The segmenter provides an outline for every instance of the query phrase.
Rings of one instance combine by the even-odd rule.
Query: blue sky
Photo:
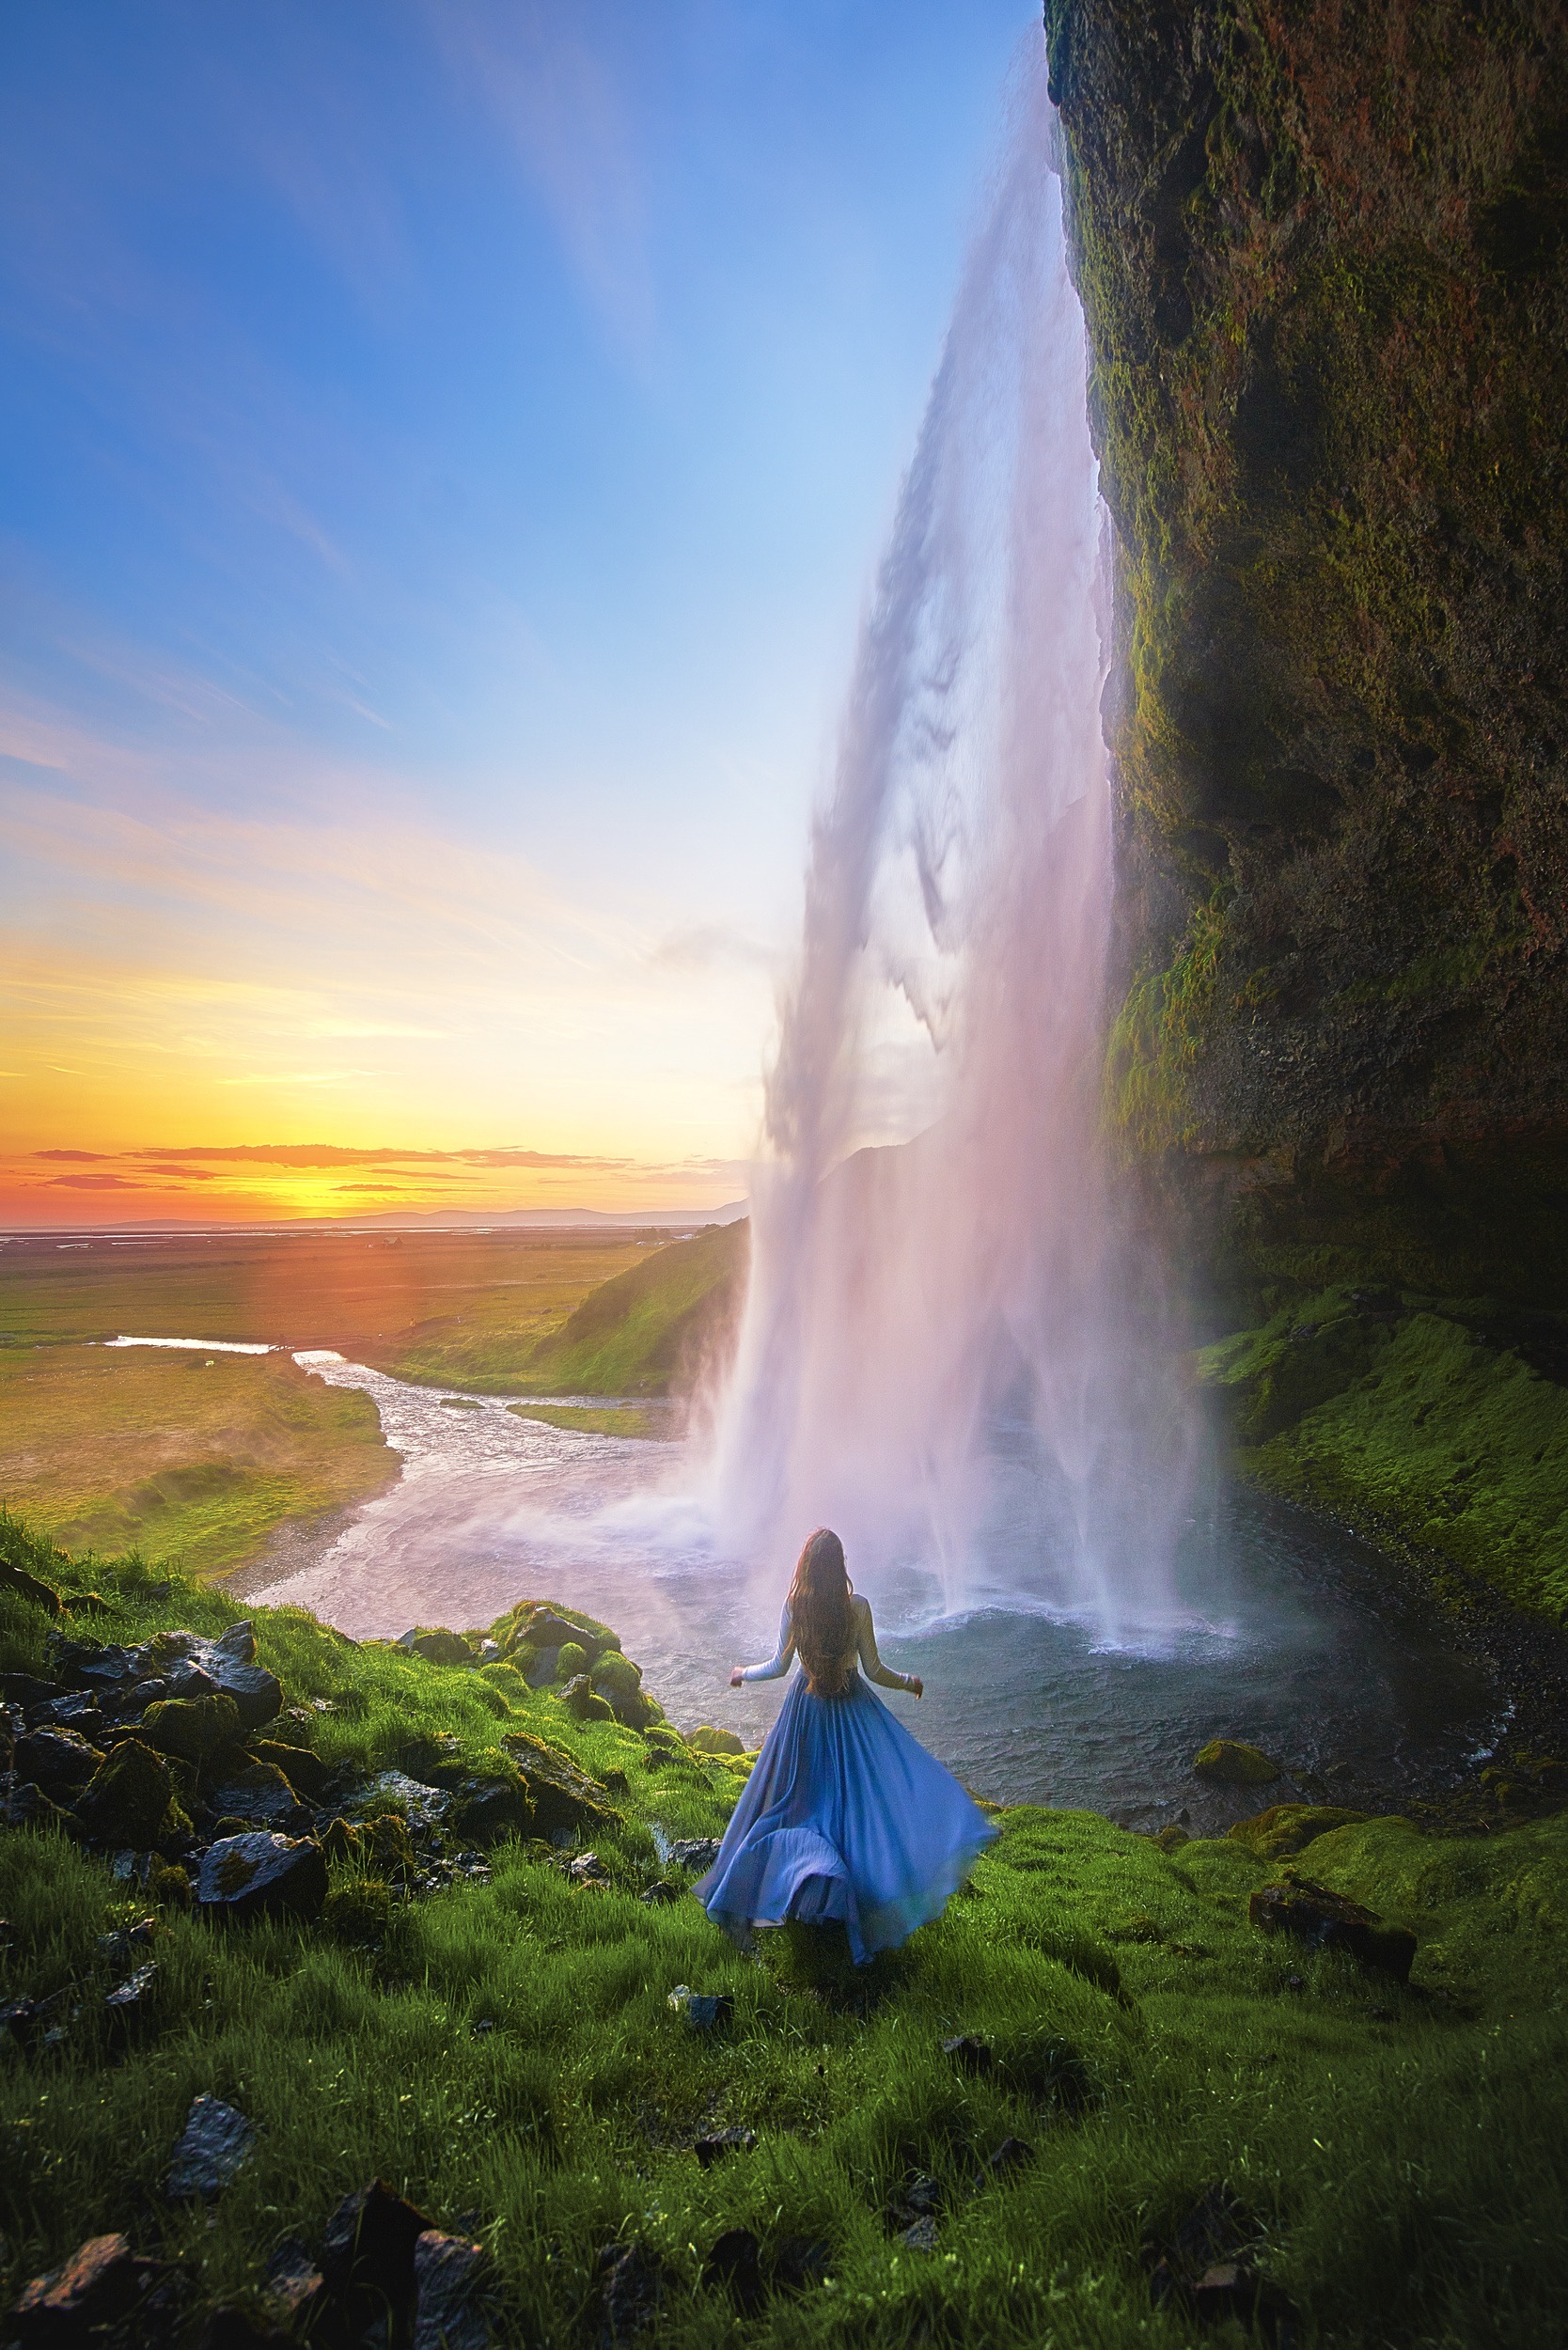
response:
[[[1011,59],[1037,20],[1031,0],[899,6],[685,0],[651,7],[346,0],[196,7],[63,0],[0,18],[0,283],[3,287],[0,763],[11,876],[3,904],[19,991],[6,1078],[27,1149],[256,1139],[517,1146],[697,1171],[723,1191],[750,1143],[772,994],[794,923],[807,808],[823,779],[859,609],[931,378]]]

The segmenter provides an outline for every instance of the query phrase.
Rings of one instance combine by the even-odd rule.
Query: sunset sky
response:
[[[350,0],[243,8],[69,0],[0,18],[0,470],[5,474],[0,757],[6,989],[0,1219],[12,1224],[463,1206],[703,1207],[744,1191],[776,995],[796,929],[807,813],[823,780],[859,612],[933,367],[1011,55],[1039,17],[1034,0]]]

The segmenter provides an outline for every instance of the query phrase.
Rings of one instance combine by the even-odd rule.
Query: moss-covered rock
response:
[[[1266,1784],[1281,1777],[1279,1767],[1257,1747],[1241,1741],[1219,1738],[1207,1742],[1195,1756],[1192,1767],[1196,1775],[1221,1785],[1243,1786]]]
[[[702,1725],[685,1733],[685,1744],[697,1752],[716,1756],[741,1756],[745,1751],[743,1740],[734,1732],[709,1725]]]
[[[192,1762],[200,1763],[223,1748],[238,1745],[243,1733],[239,1708],[232,1698],[222,1693],[191,1700],[173,1699],[159,1700],[148,1707],[139,1723],[139,1734],[145,1743],[166,1755],[177,1755]]]
[[[179,1803],[166,1759],[134,1737],[117,1745],[95,1775],[75,1809],[85,1833],[99,1844],[117,1849],[149,1850],[162,1844],[168,1837],[190,1831],[191,1822]]]
[[[587,1673],[589,1662],[588,1652],[576,1639],[561,1643],[557,1653],[554,1677],[557,1682],[566,1683]]]
[[[597,1694],[591,1681],[586,1672],[579,1672],[572,1677],[560,1691],[561,1702],[572,1718],[580,1723],[591,1721],[609,1721],[616,1718],[616,1709],[607,1699]]]
[[[1228,1832],[1231,1839],[1243,1844],[1259,1858],[1268,1863],[1294,1856],[1321,1836],[1367,1821],[1369,1813],[1337,1807],[1290,1804],[1273,1806],[1249,1819],[1232,1825]]]

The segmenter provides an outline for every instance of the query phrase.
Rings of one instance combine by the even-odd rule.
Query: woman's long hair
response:
[[[800,1554],[788,1596],[794,1641],[810,1693],[822,1698],[842,1695],[849,1672],[843,1658],[851,1641],[852,1621],[850,1603],[853,1591],[840,1538],[828,1528],[819,1528],[808,1538]]]

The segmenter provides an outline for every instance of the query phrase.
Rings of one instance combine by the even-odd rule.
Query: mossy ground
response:
[[[113,1551],[137,1543],[196,1574],[221,1574],[255,1553],[276,1524],[364,1501],[396,1478],[400,1463],[384,1443],[371,1399],[309,1376],[284,1355],[252,1357],[58,1343],[0,1351],[0,1493],[64,1543]]]
[[[1398,1531],[1410,1543],[1482,1578],[1515,1606],[1568,1621],[1568,1386],[1534,1369],[1519,1347],[1496,1341],[1496,1320],[1478,1303],[1462,1321],[1416,1298],[1335,1287],[1298,1298],[1258,1327],[1231,1335],[1201,1352],[1200,1371],[1229,1405],[1242,1472],[1288,1497],[1334,1508],[1364,1527]]]
[[[663,1250],[649,1261],[605,1282],[580,1305],[559,1330],[540,1343],[528,1359],[529,1374],[541,1393],[666,1394],[675,1383],[690,1385],[712,1349],[723,1347],[728,1324],[738,1309],[745,1274],[748,1226],[735,1224],[714,1228]]]
[[[387,1760],[423,1731],[454,1731],[477,1761],[509,1724],[542,1728],[591,1772],[625,1771],[621,1830],[598,1843],[611,1884],[578,1889],[540,1848],[500,1846],[492,1881],[377,1907],[339,1904],[339,1932],[273,1924],[225,1934],[180,1913],[165,1919],[153,2013],[128,2045],[111,2050],[99,2017],[111,1973],[97,1938],[134,1909],[102,1864],[49,1834],[0,1836],[6,1996],[63,1991],[80,2012],[55,2051],[0,2050],[0,2200],[8,2290],[94,2231],[119,2227],[188,2265],[199,2307],[253,2294],[268,2254],[290,2232],[314,2238],[337,2198],[379,2171],[443,2224],[479,2232],[494,2255],[508,2339],[562,2345],[593,2339],[592,2270],[603,2244],[637,2241],[666,2263],[674,2283],[653,2341],[697,2346],[737,2338],[729,2304],[698,2282],[706,2250],[727,2227],[825,2243],[827,2281],[772,2300],[746,2335],[760,2342],[1141,2344],[1189,2341],[1190,2321],[1152,2311],[1140,2250],[1223,2178],[1265,2232],[1267,2270],[1303,2312],[1300,2342],[1556,2345],[1568,2313],[1560,2246],[1568,1825],[1554,1818],[1488,1838],[1433,1840],[1395,1819],[1341,1829],[1313,1842],[1309,1872],[1417,1930],[1420,1945],[1409,1990],[1263,1938],[1247,1922],[1247,1895],[1272,1873],[1238,1842],[1191,1843],[1170,1855],[1091,1814],[1019,1810],[947,1917],[859,1977],[804,1936],[764,1936],[755,1958],[737,1953],[689,1898],[654,1908],[636,1897],[659,1869],[651,1830],[716,1831],[736,1784],[718,1761],[642,1771],[647,1741],[605,1724],[579,1729],[541,1692],[509,1703],[473,1673],[347,1642],[298,1612],[254,1610],[260,1653],[293,1696],[334,1700],[313,1733],[324,1755]],[[237,2103],[261,2126],[256,2153],[212,2213],[171,2209],[161,2182],[191,2097],[205,2090]],[[111,1607],[93,1633],[129,1639],[175,1622],[216,1632],[239,1611],[213,1592],[91,1559],[51,1570],[68,1593],[93,1584]],[[934,2179],[943,2198],[934,2250],[901,2245],[892,2221],[914,2172]],[[705,2038],[666,2004],[677,1982],[733,1998],[729,2026]],[[15,1598],[0,1606],[0,1665],[37,1661],[42,1619]],[[700,2170],[692,2139],[731,2123],[756,2131],[756,2147]],[[980,2077],[954,2068],[940,2042],[957,2032],[989,2042],[996,2066]],[[979,2185],[985,2157],[1011,2135],[1033,2149],[1018,2169]]]

